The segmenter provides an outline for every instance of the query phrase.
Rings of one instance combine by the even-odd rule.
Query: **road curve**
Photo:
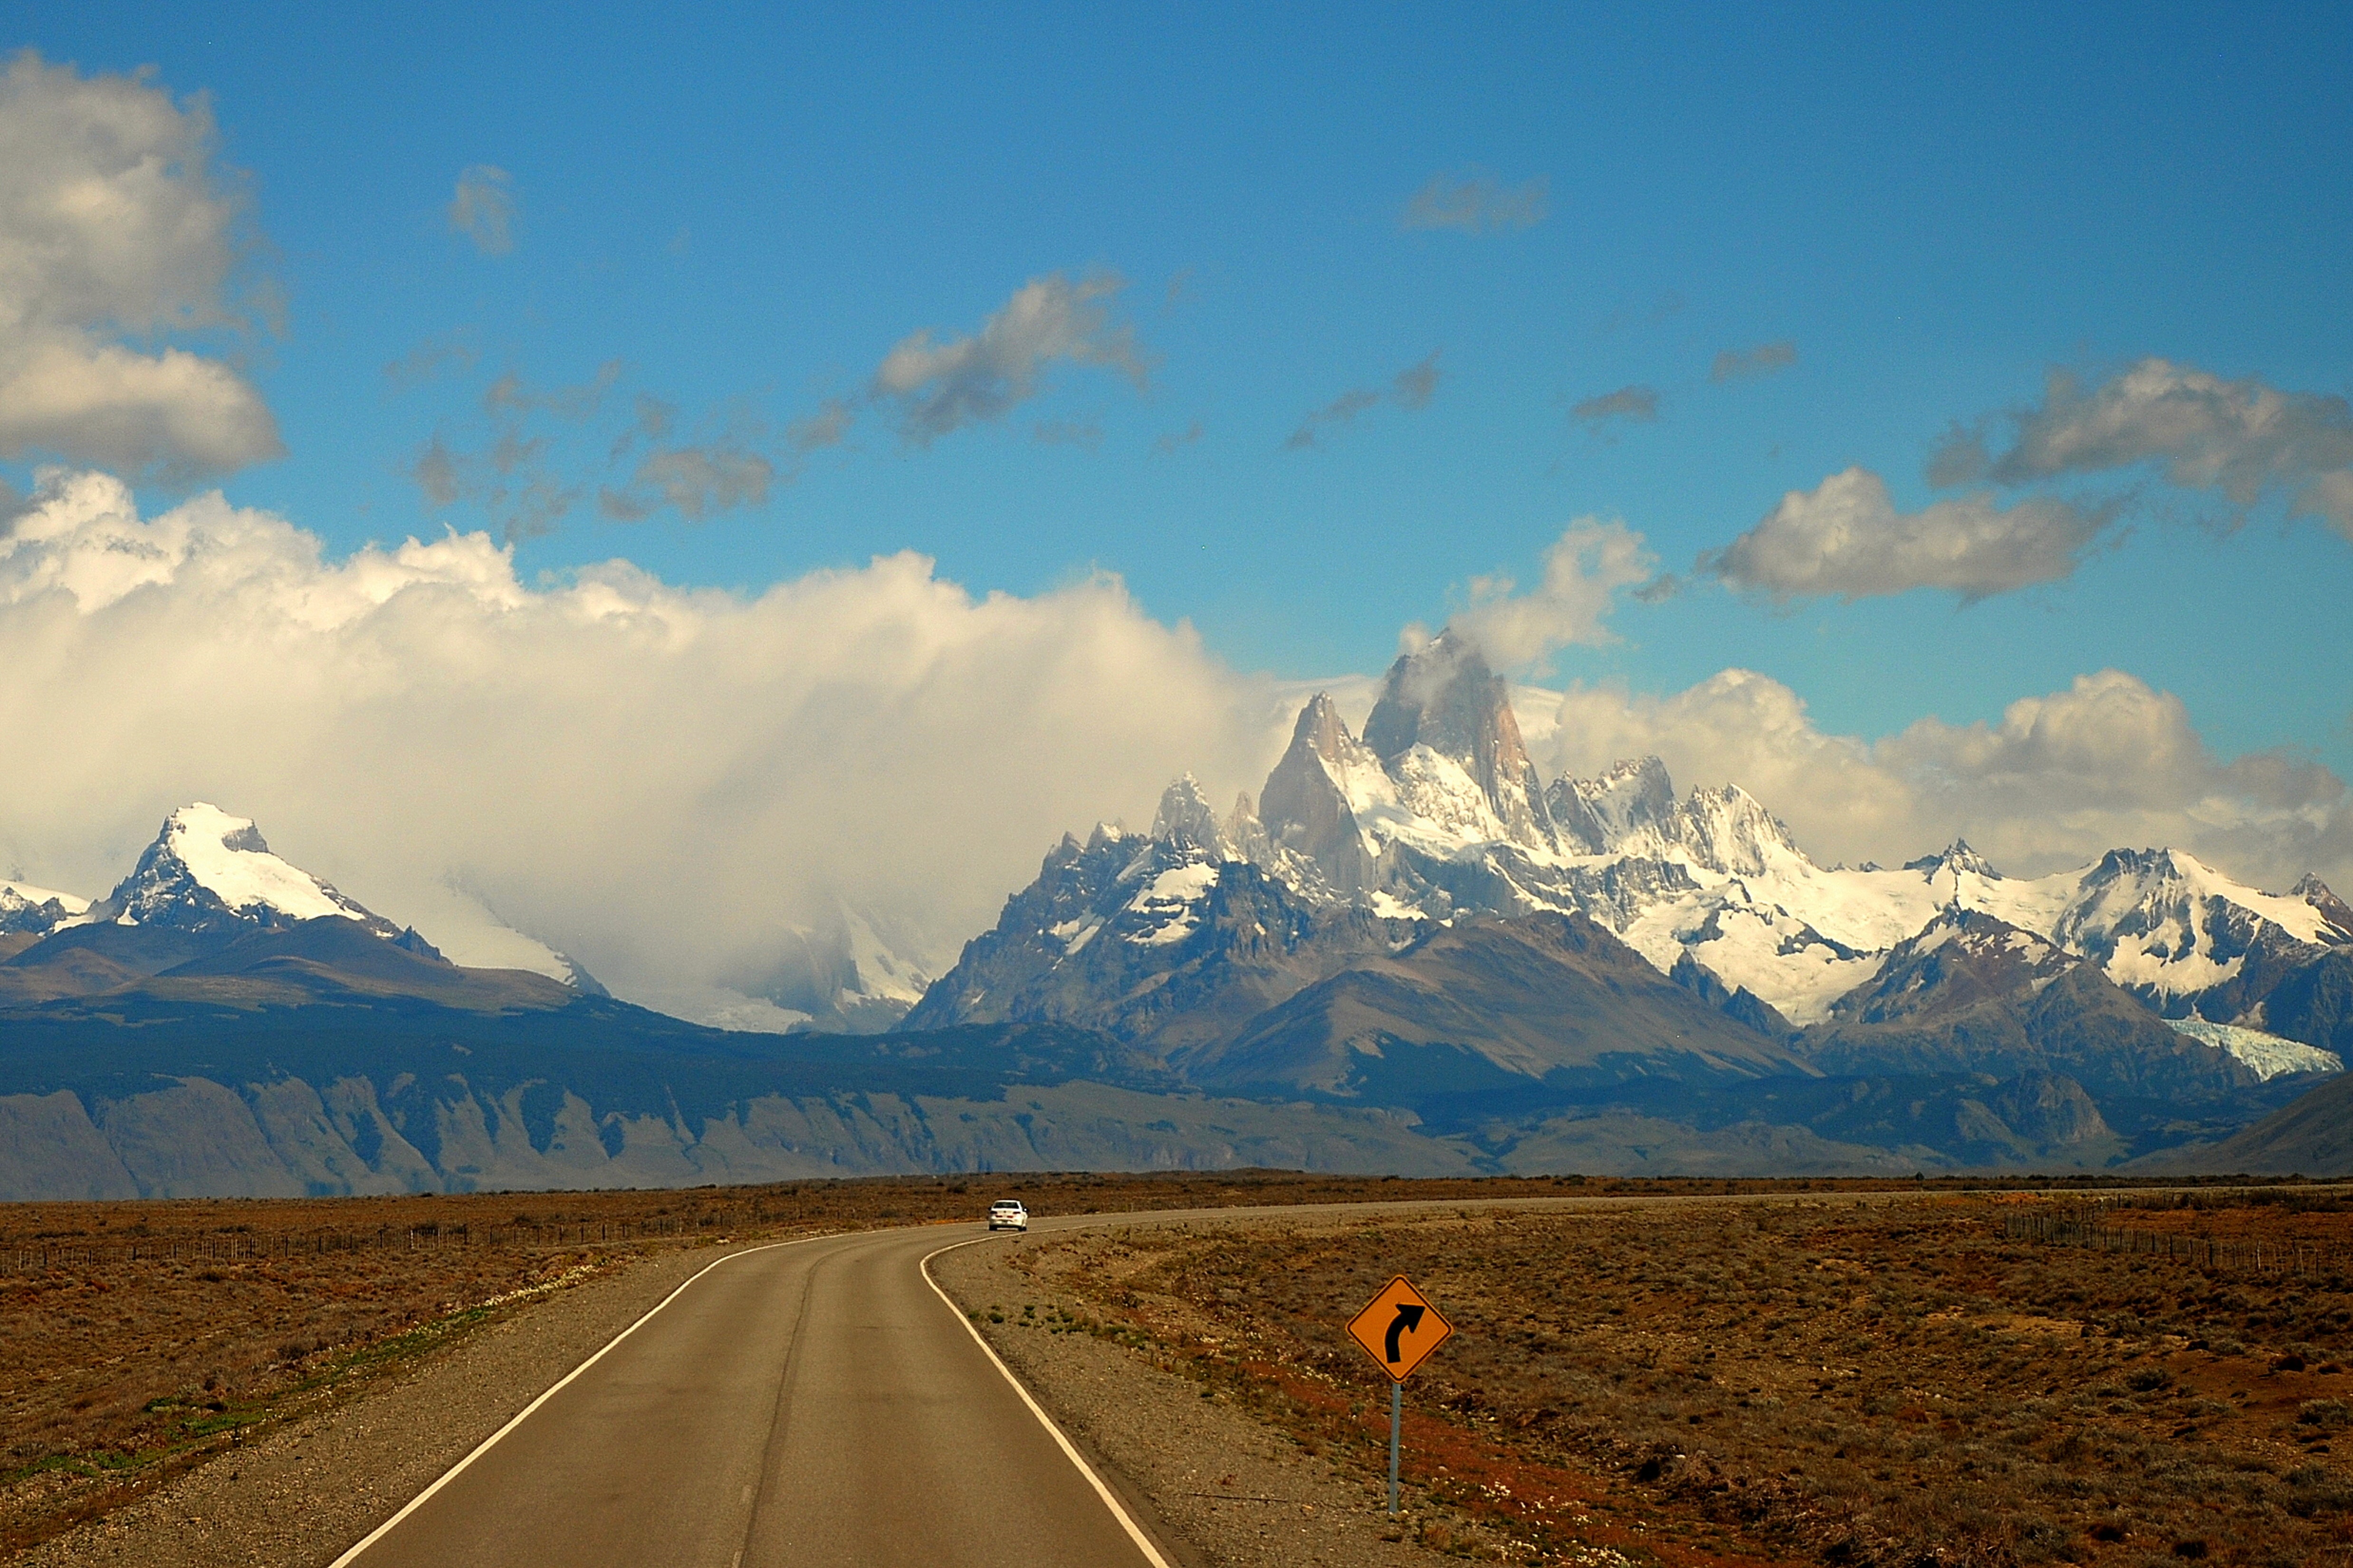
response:
[[[1166,1568],[1171,1554],[1153,1545],[923,1272],[925,1258],[986,1236],[976,1224],[858,1233],[746,1249],[716,1261],[332,1564],[331,1568],[749,1568],[924,1564],[926,1568]],[[1440,1199],[1080,1215],[1034,1221],[1040,1232],[1113,1224],[1253,1224],[1313,1216],[1322,1222],[1430,1212],[1643,1210],[1685,1205],[1864,1204],[1903,1194],[1866,1192]]]
[[[745,1250],[709,1268],[335,1564],[337,1568],[779,1568],[816,1563],[968,1568],[1166,1568],[1164,1563],[924,1274],[921,1260],[980,1229],[932,1226],[842,1236]]]

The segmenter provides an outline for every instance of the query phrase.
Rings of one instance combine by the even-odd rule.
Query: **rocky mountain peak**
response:
[[[90,907],[87,900],[16,881],[0,881],[0,935],[43,935],[81,914]]]
[[[1259,814],[1271,844],[1291,849],[1315,864],[1332,886],[1345,896],[1367,888],[1374,858],[1365,844],[1354,806],[1356,795],[1364,784],[1378,780],[1376,794],[1388,794],[1388,783],[1377,758],[1351,734],[1327,693],[1316,693],[1301,710],[1291,744],[1270,773],[1261,795]]]
[[[1831,1005],[1833,1018],[1872,1024],[1956,1012],[1989,999],[2027,997],[2077,962],[2049,941],[1982,910],[1952,905],[1939,913],[1921,931],[1893,948],[1873,979]]]
[[[1713,789],[1698,788],[1669,816],[1664,826],[1669,841],[1680,844],[1696,862],[1724,874],[1754,876],[1767,871],[1773,860],[1785,857],[1805,859],[1783,824],[1754,796],[1736,784]]]
[[[1163,793],[1150,835],[1155,840],[1198,850],[1216,858],[1223,858],[1224,843],[1218,817],[1197,779],[1188,772],[1171,783]]]
[[[353,920],[381,938],[396,939],[400,931],[322,880],[270,853],[255,823],[201,801],[174,811],[128,876],[107,899],[90,909],[89,919],[197,933],[255,929],[284,929],[309,919],[337,917]]]
[[[1385,679],[1379,699],[1366,722],[1364,742],[1392,773],[1404,754],[1418,743],[1461,765],[1478,784],[1509,837],[1525,844],[1550,846],[1555,838],[1540,777],[1528,756],[1508,696],[1508,683],[1492,671],[1476,646],[1449,631],[1394,662]]]
[[[1966,872],[1990,879],[2000,879],[2001,875],[1986,858],[1970,847],[1964,838],[1957,838],[1943,852],[1904,863],[1904,869],[1922,872],[1925,879],[1933,881],[1940,872],[1957,873]]]
[[[1559,777],[1548,786],[1545,799],[1563,849],[1594,855],[1615,853],[1641,838],[1656,839],[1677,806],[1672,780],[1662,760],[1654,756],[1620,761],[1591,780]]]
[[[1356,744],[1330,694],[1318,691],[1304,705],[1294,726],[1293,748],[1305,745],[1328,761],[1340,762]]]
[[[2337,943],[2353,943],[2353,908],[2337,896],[2315,874],[2307,872],[2291,888],[2289,896],[2300,900],[2319,912],[2327,923],[2327,934],[2334,936]]]

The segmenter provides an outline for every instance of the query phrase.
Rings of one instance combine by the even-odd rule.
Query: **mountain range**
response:
[[[253,823],[202,804],[174,812],[129,875],[103,900],[0,882],[0,1194],[657,1184],[892,1169],[1270,1163],[1366,1169],[1753,1172],[2150,1167],[2229,1158],[2256,1169],[2263,1126],[2316,1138],[2298,1098],[2332,1080],[2353,1042],[2353,911],[2311,876],[2281,895],[2249,888],[2179,851],[2116,849],[2072,873],[2009,879],[1963,843],[1895,868],[1818,866],[1764,806],[1735,784],[1679,795],[1656,757],[1546,782],[1528,757],[1505,686],[1469,644],[1444,635],[1394,664],[1358,736],[1326,695],[1310,699],[1261,792],[1219,813],[1189,776],[1170,784],[1150,829],[1067,836],[946,973],[927,984],[872,934],[821,964],[828,1020],[877,1035],[753,1034],[706,1028],[628,1005],[551,949],[550,973],[466,968],[269,850]]]

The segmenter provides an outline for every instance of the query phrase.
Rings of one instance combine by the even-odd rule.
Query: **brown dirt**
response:
[[[1589,1193],[1654,1194],[1867,1190],[1873,1184],[1514,1180],[1445,1182],[1234,1173],[1130,1176],[1013,1174],[592,1194],[509,1194],[314,1200],[208,1200],[0,1205],[0,1554],[16,1552],[195,1465],[269,1435],[291,1415],[356,1398],[548,1299],[538,1288],[635,1276],[630,1261],[687,1244],[972,1216],[994,1196],[1017,1192],[1039,1214],[1389,1199],[1442,1199]],[[2250,1297],[2238,1339],[2319,1343],[2326,1322],[2274,1333],[2266,1305]],[[2302,1398],[2334,1397],[2335,1383],[2316,1381]],[[2326,1411],[2295,1432],[2334,1432]],[[1956,1184],[1897,1184],[1913,1191],[1951,1189]],[[1312,1361],[1282,1373],[1306,1378]]]
[[[195,1200],[0,1205],[0,1554],[21,1549],[115,1506],[132,1489],[217,1456],[301,1409],[368,1392],[382,1376],[459,1342],[483,1322],[530,1306],[536,1287],[610,1277],[637,1258],[690,1244],[975,1216],[995,1195],[1017,1192],[1039,1214],[1526,1192],[1543,1184],[1188,1173],[1164,1176],[1010,1175],[793,1183],[754,1187],[284,1200]]]
[[[1038,1286],[1081,1304],[1050,1325],[1120,1341],[1230,1399],[1363,1483],[1385,1467],[1387,1382],[1341,1329],[1391,1272],[1405,1272],[1439,1301],[1458,1333],[1409,1387],[1407,1439],[1419,1539],[1465,1555],[1703,1565],[1775,1560],[1859,1564],[2227,1563],[2271,1567],[2353,1562],[2353,1274],[2208,1268],[2184,1259],[2008,1239],[2012,1201],[1903,1198],[1858,1206],[1820,1202],[1438,1216],[1411,1220],[1183,1229],[1139,1225],[1026,1247]],[[2351,1220],[2247,1204],[2220,1210],[2238,1236],[2345,1243]]]

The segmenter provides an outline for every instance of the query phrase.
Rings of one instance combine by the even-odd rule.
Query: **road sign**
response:
[[[1398,1275],[1347,1324],[1348,1332],[1391,1378],[1402,1384],[1451,1332],[1451,1326],[1407,1279]]]

